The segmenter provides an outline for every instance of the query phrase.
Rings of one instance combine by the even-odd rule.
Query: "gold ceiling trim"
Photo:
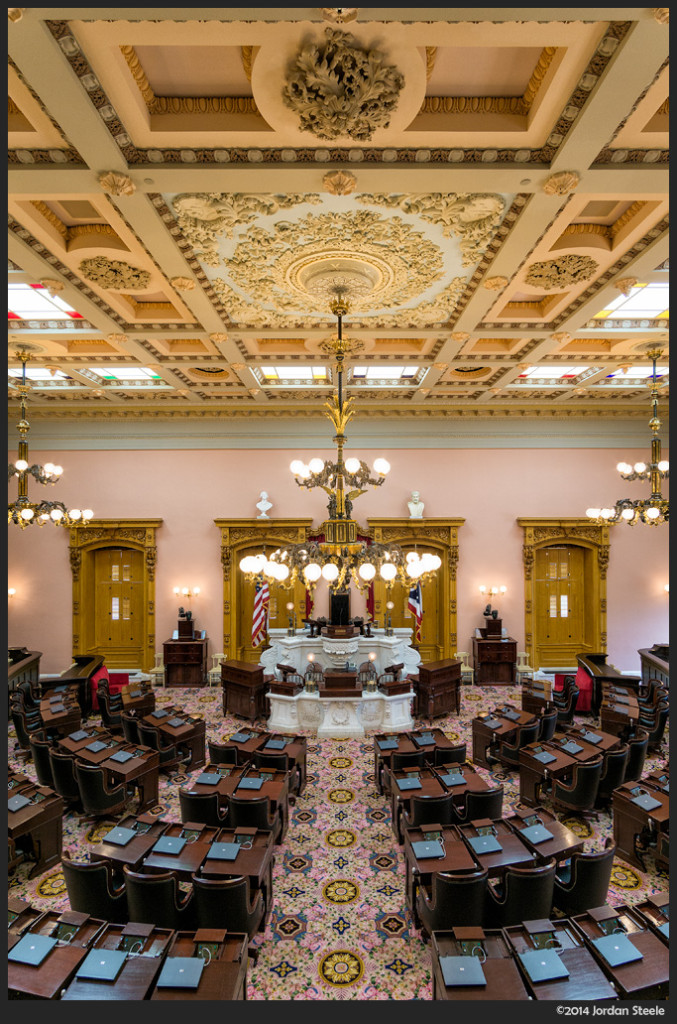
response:
[[[68,235],[68,228],[54,212],[42,201],[30,200],[30,205],[53,227],[60,233],[66,242]]]
[[[638,200],[631,204],[628,208],[611,226],[611,236],[613,237],[624,227],[628,224],[646,207],[647,202]]]
[[[437,55],[438,48],[435,46],[426,46],[425,49],[426,71],[426,81],[429,81],[434,69]]]

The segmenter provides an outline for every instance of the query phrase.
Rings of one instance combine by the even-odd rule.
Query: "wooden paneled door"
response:
[[[423,662],[441,660],[444,655],[444,610],[440,595],[442,578],[438,572],[433,578],[421,584],[423,611],[420,642],[415,639],[415,620],[408,606],[409,586],[395,582],[387,593],[384,583],[377,580],[375,584],[375,616],[381,627],[385,625],[387,611],[386,604],[389,599],[394,605],[391,615],[392,628],[410,628],[412,632],[411,645],[417,649]]]
[[[251,633],[255,595],[255,584],[246,582],[243,573],[237,572],[237,602],[240,612],[235,659],[257,664],[263,650],[270,646],[268,638],[254,648],[251,642]],[[269,582],[268,629],[288,629],[290,613],[285,606],[294,600],[296,609],[297,631],[302,632],[304,628],[302,620],[305,616],[305,590],[299,583],[293,590],[285,589],[279,584]],[[252,547],[239,554],[238,558],[258,553],[260,549]]]
[[[144,558],[142,551],[122,548],[102,548],[94,551],[94,624],[93,651],[105,656],[106,665],[110,667],[133,666],[140,663],[144,642],[143,601],[144,582],[143,578]]]
[[[538,549],[535,553],[534,586],[534,631],[536,639],[536,661],[539,666],[575,666],[577,654],[591,651],[591,627],[593,611],[589,581],[586,586],[586,575],[590,575],[588,564],[593,556],[592,551],[573,545],[554,545]]]

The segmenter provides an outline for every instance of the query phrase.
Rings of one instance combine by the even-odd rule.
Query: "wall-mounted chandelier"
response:
[[[638,462],[633,466],[625,462],[618,463],[617,468],[623,480],[650,480],[651,494],[649,498],[632,500],[628,498],[619,499],[613,508],[591,508],[586,511],[587,516],[601,525],[623,521],[631,525],[640,522],[650,525],[656,525],[669,521],[669,500],[663,497],[661,491],[661,480],[669,478],[669,462],[661,459],[661,441],[658,435],[661,425],[658,415],[658,394],[656,376],[656,361],[662,354],[662,349],[651,349],[647,352],[653,362],[651,399],[653,410],[649,425],[652,432],[651,445],[651,463]]]
[[[345,427],[354,414],[354,398],[344,398],[343,374],[346,356],[355,353],[361,346],[343,337],[343,319],[349,308],[343,289],[337,285],[331,308],[338,321],[337,336],[326,346],[335,358],[336,392],[326,404],[327,414],[335,429],[336,461],[312,459],[307,466],[300,460],[294,460],[290,467],[299,486],[310,489],[320,487],[329,495],[328,518],[319,529],[325,539],[290,545],[273,551],[269,556],[264,553],[246,556],[239,563],[247,581],[254,581],[261,576],[290,590],[299,579],[311,592],[320,578],[325,579],[332,591],[344,590],[351,582],[360,590],[365,591],[377,575],[389,586],[396,580],[409,586],[431,577],[442,566],[440,557],[431,553],[405,552],[396,544],[369,544],[357,537],[361,529],[352,516],[352,501],[370,487],[382,485],[391,467],[384,458],[375,459],[373,472],[365,462],[356,458],[344,459]]]
[[[28,497],[28,477],[32,476],[39,484],[54,484],[61,478],[62,467],[48,462],[43,466],[29,463],[28,452],[28,435],[30,426],[26,414],[27,396],[30,389],[26,377],[26,364],[31,354],[23,348],[15,353],[22,363],[21,384],[16,385],[21,397],[21,417],[17,427],[19,432],[18,455],[17,461],[8,465],[8,478],[18,477],[18,497],[14,502],[8,504],[8,523],[14,523],[22,529],[36,522],[40,527],[48,522],[64,526],[85,525],[93,516],[92,510],[68,509],[62,502],[44,500],[37,502],[31,502]]]

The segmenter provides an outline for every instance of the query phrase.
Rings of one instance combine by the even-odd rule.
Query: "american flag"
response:
[[[253,647],[257,646],[265,640],[267,629],[270,594],[267,582],[258,580],[256,584],[252,622],[251,642]]]
[[[420,583],[418,583],[410,589],[408,597],[408,608],[412,613],[415,619],[415,642],[421,642],[421,627],[423,611],[422,600],[422,595]]]

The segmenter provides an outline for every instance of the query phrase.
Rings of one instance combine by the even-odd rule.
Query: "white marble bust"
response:
[[[264,519],[270,518],[267,514],[268,510],[272,508],[272,502],[269,501],[267,492],[263,491],[260,494],[260,500],[256,505],[256,506],[260,513],[257,518]]]
[[[408,503],[409,513],[410,513],[409,517],[412,519],[421,519],[423,516],[424,504],[420,499],[420,495],[418,491],[413,491],[411,495],[411,499]]]

